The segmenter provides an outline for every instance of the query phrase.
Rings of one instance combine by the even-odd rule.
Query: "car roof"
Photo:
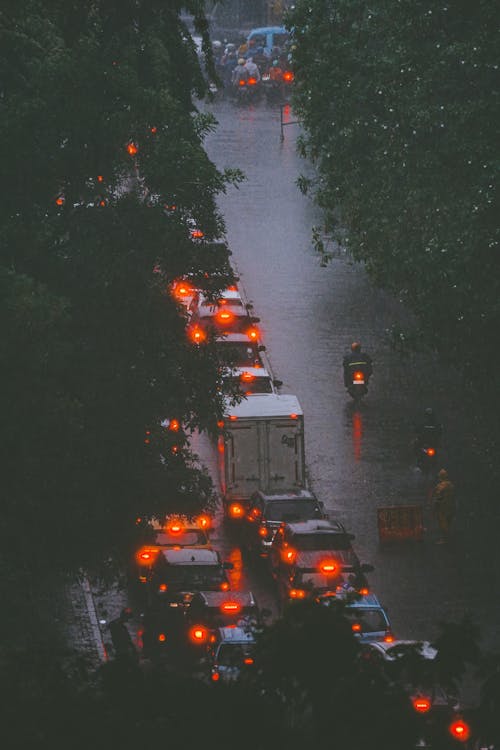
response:
[[[395,659],[396,657],[393,653],[391,656],[391,651],[403,653],[407,647],[409,651],[410,649],[415,648],[423,658],[431,660],[437,656],[437,649],[434,648],[429,641],[395,640],[391,642],[379,641],[381,642],[372,642],[368,645],[381,653],[389,660]]]
[[[288,491],[286,492],[282,491],[274,493],[269,493],[261,491],[257,491],[252,495],[251,499],[255,499],[259,498],[265,502],[301,500],[310,500],[318,502],[316,496],[310,491],[302,489],[303,490]]]
[[[252,345],[257,347],[258,343],[253,340],[245,333],[228,332],[222,336],[217,336],[216,341],[217,345],[227,343],[243,343]]]
[[[270,375],[266,368],[262,367],[256,367],[244,366],[242,367],[235,367],[227,368],[227,373],[228,374],[224,373],[224,377],[241,377],[245,373],[249,374],[256,378],[266,378],[270,379]]]
[[[299,402],[296,396],[289,394],[255,394],[252,399],[242,400],[239,404],[233,405],[227,400],[226,411],[232,416],[243,419],[259,417],[263,419],[273,417],[277,417],[290,418],[292,414],[298,416],[303,416],[303,412]]]
[[[339,533],[343,534],[347,533],[341,523],[336,521],[330,521],[326,519],[314,519],[298,522],[288,522],[285,524],[285,528],[294,534],[309,534],[313,533],[318,535],[325,534]]]
[[[215,592],[209,591],[202,591],[195,594],[195,598],[200,599],[209,607],[218,607],[222,604],[228,601],[233,601],[238,603],[245,607],[256,607],[256,602],[252,592],[248,591]]]
[[[225,643],[233,643],[237,644],[246,643],[251,643],[255,642],[255,636],[252,630],[239,627],[222,627],[218,629],[218,633],[219,641]]]
[[[184,547],[180,549],[164,549],[161,553],[168,564],[177,565],[220,565],[220,559],[217,551],[211,549],[188,547]]]
[[[344,550],[331,550],[320,550],[308,551],[298,550],[294,564],[297,569],[311,570],[318,567],[322,563],[326,562],[326,559],[331,560],[341,567],[344,572],[348,572],[354,567],[353,565],[356,561],[356,556],[352,549]]]
[[[355,608],[374,608],[383,609],[376,595],[371,593],[369,593],[358,598],[348,603],[348,608],[354,607]]]

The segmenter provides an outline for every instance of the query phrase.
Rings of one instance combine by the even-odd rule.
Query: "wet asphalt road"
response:
[[[497,595],[499,580],[495,531],[488,534],[488,503],[496,499],[474,494],[476,466],[470,456],[470,425],[467,394],[459,391],[453,372],[440,365],[432,353],[402,357],[390,347],[387,330],[396,323],[404,324],[409,317],[399,301],[372,287],[363,268],[339,251],[328,268],[321,267],[311,243],[311,225],[321,223],[315,207],[297,190],[297,175],[310,169],[295,152],[299,125],[286,126],[284,143],[280,142],[279,107],[262,102],[242,107],[224,99],[207,106],[218,119],[219,127],[206,143],[209,154],[218,167],[240,167],[248,178],[238,189],[230,188],[220,201],[233,260],[248,298],[254,303],[275,375],[283,381],[282,391],[297,394],[305,413],[306,455],[311,487],[324,502],[330,515],[343,521],[356,536],[355,546],[361,559],[376,565],[371,580],[373,589],[388,609],[397,638],[431,638],[439,621],[457,620],[468,612],[481,627],[485,646],[500,649],[500,608]],[[434,406],[445,425],[440,465],[447,467],[457,487],[458,510],[451,540],[447,545],[436,544],[437,535],[432,516],[425,503],[430,484],[415,467],[412,449],[413,422],[428,405]],[[424,541],[389,546],[378,543],[377,508],[395,504],[424,504],[426,530]],[[375,360],[369,395],[357,410],[344,390],[340,363],[352,340],[359,340]],[[272,591],[261,574],[256,580],[252,571],[249,580],[258,597],[269,602]],[[234,556],[238,554],[227,535],[220,533],[220,544]],[[288,111],[287,120],[296,119]]]

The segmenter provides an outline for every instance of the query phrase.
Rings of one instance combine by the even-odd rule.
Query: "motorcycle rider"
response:
[[[258,67],[254,62],[252,57],[248,57],[245,66],[249,77],[255,78],[258,83],[261,78],[260,72]]]
[[[239,58],[236,66],[233,71],[232,76],[232,84],[237,87],[240,80],[244,80],[247,81],[249,76],[248,71],[246,67],[244,58]]]
[[[424,412],[423,419],[415,425],[415,432],[416,436],[415,441],[415,448],[417,451],[430,446],[437,448],[440,442],[442,431],[442,425],[439,421],[434,411],[431,407],[427,407]]]
[[[361,345],[358,341],[351,344],[351,353],[343,357],[344,384],[347,389],[352,385],[353,374],[355,370],[361,370],[364,374],[367,382],[373,371],[371,356],[361,352]]]

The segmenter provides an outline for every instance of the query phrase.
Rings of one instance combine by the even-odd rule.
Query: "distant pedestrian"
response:
[[[132,640],[126,624],[132,618],[132,612],[129,608],[125,608],[121,612],[119,617],[109,623],[109,629],[115,653],[116,659],[123,662],[127,662],[133,664],[137,664],[138,660],[138,654]]]
[[[441,469],[438,474],[438,481],[432,493],[432,499],[435,515],[441,536],[437,543],[443,543],[447,541],[449,534],[450,528],[455,512],[455,493],[454,486],[448,477],[448,473],[445,469]]]

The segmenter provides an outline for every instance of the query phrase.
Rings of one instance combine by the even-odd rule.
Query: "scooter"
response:
[[[354,400],[356,402],[360,401],[368,392],[368,384],[369,378],[362,370],[356,370],[351,373],[350,379],[350,383],[347,387],[348,392]]]

